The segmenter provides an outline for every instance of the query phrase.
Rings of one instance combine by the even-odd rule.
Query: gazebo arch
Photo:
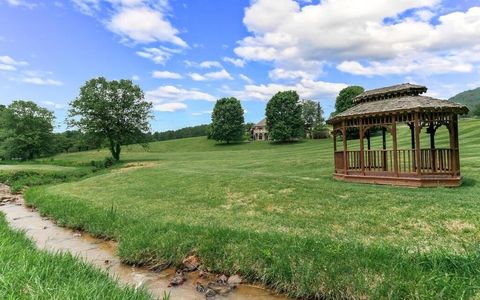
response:
[[[461,184],[458,138],[458,115],[468,113],[468,108],[464,105],[419,95],[427,91],[427,87],[409,83],[367,91],[354,98],[355,105],[349,109],[331,118],[326,122],[333,126],[335,171],[333,176],[337,179],[354,182],[386,184],[413,186],[457,186]],[[449,134],[449,147],[443,148],[437,148],[435,142],[435,132],[443,125],[447,126]],[[397,136],[397,125],[406,124],[410,130],[410,142],[399,146]],[[359,149],[348,149],[347,144],[348,132],[352,128],[356,129],[359,139]],[[374,128],[381,130],[382,140],[381,149],[372,149],[370,143],[371,133]],[[420,135],[423,129],[429,136],[429,146],[422,148]],[[387,147],[386,139],[387,135],[391,136],[391,147]],[[337,139],[341,137],[343,147],[336,147]]]

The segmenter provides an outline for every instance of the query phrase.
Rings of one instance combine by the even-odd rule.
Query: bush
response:
[[[90,163],[90,165],[96,169],[105,169],[113,166],[116,162],[114,158],[112,157],[107,157],[102,160],[98,161],[93,161],[93,159]]]

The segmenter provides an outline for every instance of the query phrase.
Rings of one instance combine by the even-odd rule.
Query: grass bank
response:
[[[189,253],[196,252],[206,265],[219,272],[238,272],[251,280],[258,281],[296,297],[363,298],[467,298],[479,296],[480,278],[480,203],[478,196],[480,192],[480,120],[462,120],[460,124],[461,160],[465,184],[460,188],[417,189],[344,183],[332,180],[332,146],[330,140],[310,141],[295,144],[275,145],[261,142],[224,146],[199,138],[153,143],[147,153],[133,147],[124,152],[125,161],[148,161],[74,182],[30,189],[26,195],[28,201],[63,224],[117,239],[120,243],[119,254],[125,262],[149,264],[163,262],[177,263]],[[55,160],[79,162],[93,160],[100,153],[96,152],[58,156]],[[403,128],[399,145],[409,145],[407,129]],[[438,144],[447,143],[446,132],[439,132]],[[348,141],[352,149],[358,141]],[[378,146],[380,137],[372,143]]]
[[[131,288],[122,288],[106,274],[68,254],[53,254],[37,250],[32,243],[20,232],[10,230],[2,214],[0,217],[0,298],[5,299],[132,299],[151,299],[145,292],[136,292]]]

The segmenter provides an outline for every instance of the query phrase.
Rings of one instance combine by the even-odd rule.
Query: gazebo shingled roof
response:
[[[360,103],[328,120],[328,123],[331,124],[346,118],[369,115],[370,116],[401,112],[443,112],[447,111],[459,114],[468,113],[468,108],[463,105],[446,100],[435,99],[435,98],[424,96],[405,96],[401,97]]]
[[[359,95],[354,98],[354,103],[359,103],[378,100],[408,95],[418,95],[426,92],[427,88],[424,86],[407,83],[396,85],[380,88],[374,89],[366,91]]]
[[[334,154],[335,170],[333,175],[336,179],[354,182],[388,184],[414,186],[457,186],[461,183],[458,135],[458,115],[469,113],[466,106],[448,101],[420,95],[428,90],[425,86],[406,83],[367,91],[354,98],[354,106],[326,121],[333,126]],[[435,138],[436,130],[446,125],[449,136],[449,146],[440,148],[436,147]],[[409,128],[411,140],[410,145],[403,143],[399,145],[397,138],[397,124],[406,124]],[[382,138],[381,149],[372,149],[370,140],[374,132],[381,132]],[[430,140],[427,144],[420,136],[422,131],[429,135]],[[360,143],[358,148],[350,149],[349,144],[354,143]],[[341,136],[342,146],[337,146],[337,136]],[[391,138],[387,144],[387,133]],[[386,146],[390,143],[391,147]]]

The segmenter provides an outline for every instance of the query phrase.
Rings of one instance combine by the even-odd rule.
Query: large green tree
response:
[[[0,107],[0,152],[3,157],[9,159],[20,159],[25,160],[34,158],[49,154],[53,151],[53,127],[54,117],[53,113],[46,109],[39,106],[33,102],[19,100],[13,102],[7,107]]]
[[[144,133],[148,132],[150,128],[149,121],[152,117],[152,104],[144,100],[144,93],[138,85],[134,85],[131,80],[115,80],[109,81],[102,77],[88,80],[80,89],[80,94],[70,105],[68,122],[70,126],[76,127],[81,131],[89,135],[105,139],[108,143],[113,159],[120,160],[121,146],[127,144],[141,141]]]
[[[302,105],[299,99],[299,97],[296,91],[282,91],[284,92],[279,92],[273,96],[266,106],[266,124],[269,134],[269,138],[275,141],[290,141],[302,137],[304,132],[304,120],[302,114]]]
[[[350,86],[341,90],[339,94],[336,99],[334,115],[338,114],[348,109],[354,105],[353,99],[357,96],[364,92],[364,88],[360,86]]]
[[[319,102],[311,100],[302,100],[302,112],[303,118],[305,122],[305,131],[309,138],[314,138],[315,136],[314,132],[320,130],[324,125],[323,110]]]
[[[232,141],[237,141],[242,140],[244,133],[244,111],[239,100],[232,97],[230,98],[223,98],[218,100],[215,105],[212,115],[212,122],[209,137],[215,140],[229,143]]]

